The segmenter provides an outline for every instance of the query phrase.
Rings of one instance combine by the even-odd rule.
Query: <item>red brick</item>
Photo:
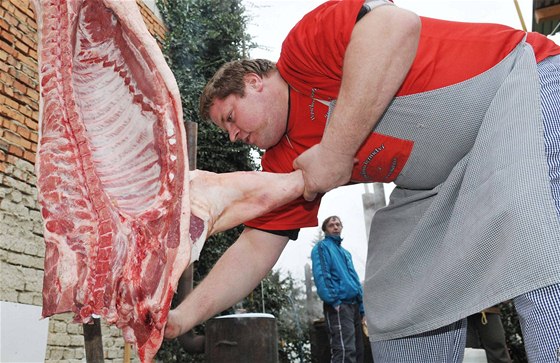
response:
[[[6,156],[6,159],[9,164],[15,165],[18,160],[18,158],[12,155],[10,155],[9,152]]]
[[[9,67],[7,73],[8,74],[13,78],[16,78],[17,72],[16,68],[12,67]]]
[[[3,119],[2,125],[5,129],[9,130],[15,133],[17,133],[17,130],[18,126],[12,121],[5,119],[4,121]]]
[[[32,111],[31,116],[33,118],[37,120],[39,119],[35,117],[35,115],[39,109],[39,98],[33,98],[32,100],[31,98],[29,105],[28,105]]]
[[[19,112],[20,112],[24,115],[30,117],[32,117],[33,111],[27,105],[23,105],[18,108]]]
[[[0,83],[2,83],[10,87],[12,87],[13,83],[13,76],[12,76],[8,73],[6,73],[2,72],[4,73],[0,73]]]
[[[30,77],[23,72],[18,70],[16,78],[18,79],[18,81],[28,86],[30,86],[34,87],[36,84],[36,82]]]
[[[38,59],[37,50],[37,45],[35,41],[34,42],[34,43],[30,46],[29,55],[32,59],[36,60]]]
[[[12,54],[8,54],[7,58],[5,61],[5,63],[11,68],[9,69],[14,69],[19,66],[19,64],[18,62]]]
[[[29,57],[28,56],[21,53],[17,53],[16,57],[19,61],[28,66],[34,68],[32,67],[37,68],[37,62],[36,60]]]
[[[26,150],[32,150],[32,143],[28,140],[21,138],[20,137],[20,142],[16,145],[19,146]]]
[[[4,115],[11,121],[6,121],[12,123],[13,123],[12,120],[14,120],[20,123],[21,124],[23,124],[25,119],[23,115],[21,115],[18,111],[7,107],[2,110]],[[16,131],[16,129],[12,129],[12,131]]]
[[[15,0],[11,0],[11,1],[20,11],[24,13],[26,17],[34,17],[34,12],[32,11],[33,9],[30,2],[28,1]]]
[[[19,126],[19,124],[16,128],[17,130],[17,134],[18,134],[22,137],[28,140],[31,140],[30,134],[30,130],[25,127]]]
[[[24,31],[20,29],[18,28],[20,27],[15,27],[11,26],[9,30],[10,33],[13,34],[16,39],[21,39],[24,35]]]
[[[7,23],[11,26],[17,27],[18,23],[18,20],[12,15],[15,10],[15,8],[8,3],[6,7],[6,12],[5,12],[3,17]]]
[[[0,38],[2,38],[9,43],[13,44],[16,40],[15,35],[10,32],[7,30],[3,30],[3,28],[0,32]]]
[[[12,55],[15,56],[17,52],[15,50],[11,45],[3,41],[0,41],[0,50],[1,50],[5,51],[8,55]]]
[[[20,157],[23,157],[24,153],[24,149],[18,146],[13,145],[9,145],[9,147],[8,152],[13,155]]]
[[[13,99],[21,105],[25,105],[23,106],[26,107],[30,100],[29,101],[29,97],[16,90],[15,90],[14,94]],[[20,106],[19,110],[20,110],[21,113],[22,106]],[[27,115],[26,113],[23,114]]]
[[[28,150],[24,151],[23,158],[34,164],[35,164],[35,160],[36,154],[35,152],[27,151]]]
[[[38,121],[37,123],[38,117],[34,117],[32,118],[25,118],[25,125],[32,130],[37,131],[38,129]]]
[[[2,29],[9,30],[10,27],[8,23],[5,21],[3,16],[1,17],[0,18],[0,29]]]
[[[29,46],[24,43],[23,42],[18,40],[18,41],[15,42],[15,47],[21,52],[25,54],[27,54],[29,51]]]
[[[17,110],[19,107],[17,103],[12,100],[13,99],[3,97],[4,99],[4,106],[7,106]]]
[[[20,72],[22,72],[30,77],[38,84],[38,64],[36,58],[31,58],[34,62],[32,66],[24,65],[23,64],[20,68]]]
[[[3,86],[2,89],[3,93],[12,98],[14,97],[14,92],[12,87]]]
[[[29,55],[29,50],[32,49],[36,48],[37,38],[35,37],[30,37],[29,34],[23,34],[21,38],[20,39],[28,48],[29,49],[27,51]]]
[[[30,97],[35,100],[39,100],[39,92],[34,88],[27,87],[26,94]]]
[[[14,131],[8,130],[4,130],[3,134],[3,138],[7,141],[12,144],[20,145],[21,141],[22,143],[22,138]]]
[[[17,20],[21,23],[26,23],[28,17],[21,9],[17,8],[17,4],[16,1],[12,0],[12,4],[15,5],[13,14]]]
[[[13,82],[13,88],[20,92],[20,93],[25,94],[26,94],[27,88],[26,86],[17,80]]]

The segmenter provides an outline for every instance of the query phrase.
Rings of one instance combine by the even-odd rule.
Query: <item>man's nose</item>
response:
[[[237,138],[239,134],[239,129],[231,125],[228,131],[229,137],[231,142],[236,142]]]

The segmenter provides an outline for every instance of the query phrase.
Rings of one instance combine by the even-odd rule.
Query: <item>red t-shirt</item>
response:
[[[364,1],[328,1],[302,18],[285,39],[277,66],[280,73],[290,86],[290,110],[287,135],[276,145],[265,152],[262,161],[263,170],[281,173],[293,171],[292,164],[295,158],[310,147],[320,142],[325,126],[328,107],[315,99],[328,101],[337,98],[341,81],[343,58],[359,11]],[[454,22],[421,17],[422,27],[416,59],[396,96],[403,96],[432,90],[458,83],[474,77],[491,68],[507,56],[524,37],[526,33],[503,25]],[[412,148],[412,142],[372,133],[358,152],[357,159],[363,159],[353,171],[352,182],[389,182],[395,179],[404,165]],[[274,211],[245,224],[255,228],[273,230],[287,230],[317,225],[317,216],[320,200],[308,202],[300,198]],[[537,62],[551,55],[560,54],[560,47],[539,33],[527,33],[527,41],[534,49]],[[381,147],[385,150],[369,164],[376,149]],[[383,153],[384,159],[378,159]]]

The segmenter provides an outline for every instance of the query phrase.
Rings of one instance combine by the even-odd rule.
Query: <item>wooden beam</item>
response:
[[[540,22],[553,20],[560,19],[560,3],[559,5],[555,5],[543,8],[537,9],[535,10],[534,14],[536,23],[540,23]]]

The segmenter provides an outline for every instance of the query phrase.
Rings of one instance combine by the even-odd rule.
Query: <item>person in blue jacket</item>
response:
[[[357,274],[353,266],[351,254],[341,246],[342,239],[341,234],[343,226],[339,216],[330,216],[324,220],[321,228],[326,237],[317,243],[311,251],[313,276],[319,297],[324,301],[323,310],[330,336],[331,358],[331,363],[351,363],[363,361],[364,349],[362,335],[362,322],[364,314],[363,301],[363,291]]]

